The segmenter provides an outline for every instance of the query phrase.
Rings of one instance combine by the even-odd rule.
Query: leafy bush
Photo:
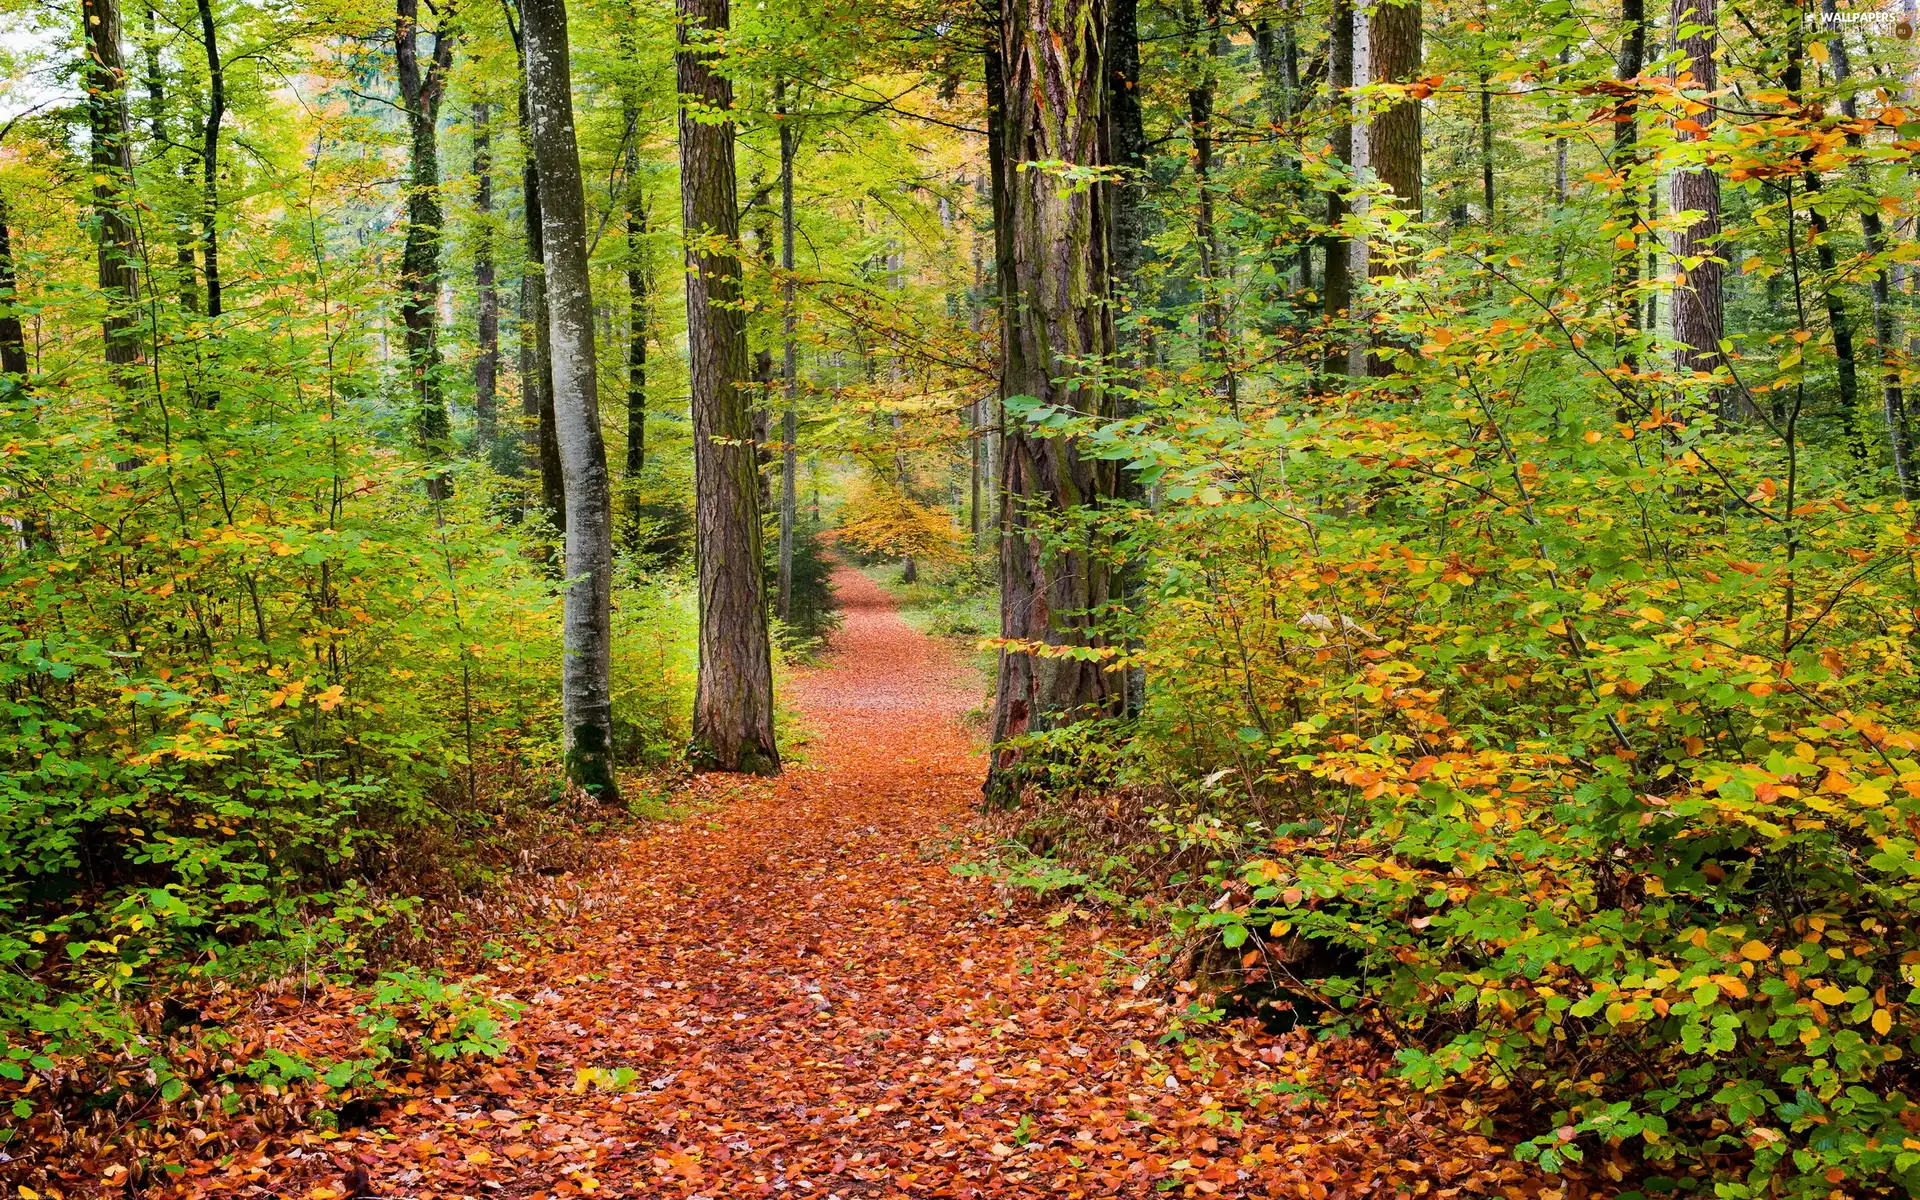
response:
[[[1833,1187],[1920,1189],[1920,1120],[1913,1065],[1920,1054],[1920,688],[1912,655],[1913,506],[1849,479],[1847,465],[1803,450],[1790,491],[1777,441],[1718,428],[1697,393],[1675,393],[1646,421],[1618,421],[1611,391],[1582,417],[1566,381],[1582,378],[1577,354],[1505,315],[1479,327],[1455,311],[1441,342],[1411,317],[1423,403],[1350,396],[1209,419],[1080,428],[1090,447],[1132,459],[1163,505],[1110,523],[1112,554],[1146,562],[1142,612],[1113,614],[1114,638],[1139,638],[1150,700],[1139,724],[1118,731],[1093,725],[1050,734],[1058,787],[1143,791],[1157,798],[1135,850],[1180,865],[1175,927],[1229,955],[1245,990],[1279,987],[1325,1010],[1334,1029],[1375,1026],[1400,1042],[1403,1070],[1433,1088],[1463,1082],[1509,1097],[1526,1125],[1517,1153],[1553,1169],[1572,1164],[1653,1190],[1711,1185],[1721,1196],[1826,1195]]]

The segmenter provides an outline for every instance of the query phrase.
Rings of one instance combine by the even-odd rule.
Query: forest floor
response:
[[[846,622],[821,665],[800,675],[794,692],[809,735],[803,760],[774,782],[702,779],[689,816],[612,840],[555,948],[494,969],[493,978],[527,1004],[506,1059],[398,1102],[363,1129],[277,1136],[195,1166],[177,1185],[190,1194],[341,1198],[343,1166],[362,1162],[377,1194],[400,1197],[959,1197],[1541,1195],[1541,1184],[1478,1133],[1481,1115],[1400,1088],[1383,1051],[1360,1039],[1329,1043],[1229,1024],[1208,1038],[1163,1045],[1169,993],[1144,971],[1146,931],[1076,919],[1056,927],[948,868],[982,838],[972,819],[982,759],[959,717],[978,698],[956,654],[906,626],[874,582],[844,567],[836,575]]]

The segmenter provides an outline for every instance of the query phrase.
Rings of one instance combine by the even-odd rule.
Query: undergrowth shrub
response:
[[[430,500],[420,468],[392,450],[390,413],[368,387],[316,388],[269,405],[236,375],[221,378],[221,405],[181,414],[173,446],[127,445],[106,404],[81,388],[55,406],[16,391],[5,402],[7,488],[0,497],[13,545],[0,562],[0,913],[0,1091],[22,1122],[57,1088],[63,1102],[92,1096],[125,1112],[295,1070],[257,1046],[230,1049],[231,1072],[202,1073],[177,1055],[199,1055],[226,1033],[186,1036],[169,1011],[192,1011],[207,996],[288,978],[356,985],[378,968],[441,957],[435,943],[467,927],[469,910],[523,876],[579,866],[578,842],[608,819],[556,785],[560,598],[516,486],[475,465],[451,469],[445,500]],[[692,603],[672,579],[630,578],[617,593],[616,717],[635,732],[632,761],[652,763],[678,743],[691,688]],[[432,1054],[490,1053],[498,1028],[464,1009],[461,989],[415,972],[373,984],[374,1001],[409,980],[408,1039]],[[276,340],[261,359],[310,367]],[[308,1072],[330,1087],[337,1063]],[[85,495],[82,507],[41,501]]]
[[[1920,858],[1920,685],[1913,658],[1916,581],[1912,505],[1855,483],[1844,466],[1802,449],[1791,481],[1778,438],[1719,427],[1697,391],[1674,391],[1649,413],[1621,420],[1609,388],[1586,410],[1568,392],[1580,361],[1523,317],[1473,321],[1440,305],[1449,334],[1400,359],[1425,391],[1417,407],[1390,392],[1290,398],[1247,413],[1096,425],[1051,414],[1090,449],[1129,458],[1159,502],[1104,517],[1109,552],[1142,572],[1138,611],[1111,615],[1109,658],[1145,668],[1148,702],[1138,721],[1072,726],[1024,739],[1040,800],[1026,815],[1068,876],[1009,850],[1008,865],[1038,890],[1159,897],[1155,911],[1237,977],[1227,990],[1287,993],[1334,1031],[1369,1029],[1392,1042],[1410,1079],[1504,1096],[1520,1157],[1638,1192],[1709,1189],[1720,1196],[1825,1195],[1834,1189],[1920,1192]],[[1124,870],[1085,868],[1101,844],[1096,798],[1147,796],[1118,849]]]

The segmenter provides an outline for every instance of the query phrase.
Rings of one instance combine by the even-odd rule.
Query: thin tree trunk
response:
[[[1563,207],[1568,203],[1569,195],[1568,157],[1569,142],[1563,131],[1556,134],[1554,141],[1554,198],[1556,205]],[[1570,48],[1562,45],[1556,61],[1563,67],[1569,65],[1571,60]],[[1556,119],[1563,124],[1567,119],[1565,105],[1560,103],[1556,108]],[[1560,81],[1562,77],[1556,74],[1555,81]]]
[[[201,156],[202,178],[201,225],[201,252],[207,316],[217,318],[223,314],[223,300],[219,230],[219,174],[220,130],[225,114],[225,72],[219,48],[212,0],[197,0],[202,46],[209,80],[207,113],[202,132]]]
[[[474,365],[475,410],[478,448],[483,457],[490,451],[497,434],[497,393],[500,357],[499,338],[499,293],[496,273],[493,206],[492,108],[484,99],[473,107],[476,232],[474,255],[474,277],[477,296],[477,323],[478,349]]]
[[[1221,251],[1216,226],[1212,175],[1213,147],[1212,121],[1217,89],[1218,60],[1224,53],[1222,0],[1205,0],[1205,51],[1200,79],[1188,91],[1188,129],[1196,197],[1195,248],[1198,258],[1202,324],[1201,352],[1203,359],[1211,359],[1220,373],[1219,389],[1230,406],[1237,406],[1238,382],[1230,351],[1230,334],[1220,282]]]
[[[131,215],[132,158],[125,92],[127,74],[122,50],[120,16],[116,0],[82,0],[81,10],[86,48],[82,74],[87,97],[94,189],[97,256],[97,282],[108,308],[103,319],[104,360],[119,389],[130,394],[135,389],[142,350],[135,315],[138,285],[137,252]],[[130,406],[120,414],[121,424],[131,436],[134,415]]]
[[[410,131],[410,166],[406,207],[407,219],[400,274],[400,310],[404,331],[407,368],[415,411],[414,422],[416,439],[430,456],[443,453],[451,431],[441,386],[436,304],[441,283],[440,245],[443,216],[438,158],[437,119],[457,39],[450,27],[454,16],[451,6],[441,11],[424,73],[419,54],[419,0],[396,0],[395,41],[400,100]],[[435,496],[445,493],[445,477],[436,476],[428,485]]]
[[[1864,466],[1869,458],[1868,440],[1863,426],[1852,320],[1839,286],[1837,253],[1834,249],[1829,219],[1817,199],[1824,188],[1819,172],[1808,167],[1802,174],[1811,238],[1821,276],[1820,287],[1833,341],[1840,408],[1848,449],[1855,462]],[[1788,37],[1787,61],[1783,77],[1786,92],[1796,104],[1803,100],[1803,61],[1805,49],[1805,25],[1796,17]]]
[[[4,195],[0,195],[0,373],[7,377],[4,385],[22,391],[30,389],[30,367],[18,305],[18,285],[15,258],[12,243],[10,208]]]
[[[145,59],[145,88],[150,143],[157,147],[171,147],[172,141],[167,122],[167,100],[160,51],[161,38],[157,30],[157,13],[151,4],[144,5],[145,35],[142,47]],[[201,236],[196,232],[196,214],[190,211],[174,215],[172,220],[175,252],[174,280],[177,302],[184,313],[200,312],[197,262],[194,250]],[[194,188],[193,178],[200,165],[197,155],[193,165],[180,165],[182,181]],[[163,149],[154,159],[155,169],[164,169],[170,156]],[[160,282],[156,276],[154,287]]]
[[[1638,164],[1638,132],[1639,104],[1636,96],[1631,94],[1620,100],[1615,110],[1611,167],[1617,182],[1614,219],[1619,238],[1612,252],[1616,353],[1621,363],[1630,368],[1637,364],[1632,345],[1641,328],[1639,305],[1634,293],[1639,277],[1638,239],[1643,222],[1637,198],[1639,191],[1632,177]],[[1616,66],[1617,81],[1628,86],[1644,71],[1647,27],[1644,0],[1621,0],[1622,40]]]
[[[1350,171],[1354,166],[1354,105],[1350,94],[1354,84],[1355,16],[1352,0],[1332,0],[1329,42],[1329,91],[1334,107],[1331,142],[1337,160]],[[1325,315],[1330,322],[1345,317],[1352,305],[1351,251],[1347,239],[1336,231],[1349,212],[1346,196],[1337,187],[1328,192],[1323,284]],[[1345,369],[1348,358],[1343,348],[1330,344],[1324,359],[1327,371],[1339,372]]]
[[[770,642],[765,602],[754,444],[744,384],[750,378],[744,315],[738,304],[741,274],[733,124],[710,115],[731,112],[733,97],[730,79],[716,70],[704,40],[729,29],[729,0],[678,0],[681,23],[676,75],[683,100],[679,122],[684,232],[686,237],[689,370],[694,442],[697,568],[700,612],[699,665],[693,725],[694,759],[700,768],[774,775],[781,768],[773,724]]]
[[[1916,480],[1912,438],[1900,370],[1895,321],[1890,294],[1889,267],[1878,264],[1870,284],[1876,345],[1881,365],[1882,410],[1896,482],[1903,497],[1911,501],[1920,495],[1920,481]],[[1841,108],[1848,120],[1857,119],[1857,98],[1848,86],[1851,76],[1851,62],[1844,31],[1846,27],[1835,20],[1829,40],[1830,62],[1835,86],[1842,91]],[[1866,253],[1877,259],[1887,250],[1886,234],[1878,210],[1870,206],[1861,208],[1860,217]],[[1834,0],[1823,0],[1822,11],[1830,16],[1838,11]],[[1849,143],[1859,146],[1859,134],[1848,134]],[[1863,167],[1858,172],[1864,183]]]
[[[785,399],[781,428],[781,491],[779,500],[778,611],[782,621],[792,621],[793,576],[797,495],[797,418],[798,384],[795,225],[793,200],[795,131],[784,106],[784,86],[777,93],[776,107],[780,116],[779,133],[780,166],[783,365],[782,371]]]
[[[969,405],[969,489],[970,493],[969,526],[972,547],[978,551],[983,525],[981,509],[982,495],[982,443],[984,439],[983,398],[977,395]],[[977,228],[973,234],[972,247],[974,284],[971,297],[969,327],[977,339],[984,331],[985,325],[984,309],[986,284],[984,262]]]
[[[1005,221],[995,227],[1001,258],[1011,269],[1004,282],[1003,386],[1005,393],[1096,416],[1111,415],[1114,401],[1100,379],[1082,379],[1084,370],[1103,373],[1114,352],[1109,251],[1109,188],[1063,189],[1041,170],[1007,171]],[[1052,520],[1115,494],[1116,464],[1083,458],[1076,439],[1030,437],[1021,422],[1002,432],[1001,636],[1016,644],[1097,645],[1096,615],[1109,600],[1109,567],[1098,554],[1047,545]],[[1108,90],[1102,43],[1106,32],[1102,0],[1006,0],[1000,41],[1003,78],[1005,155],[1008,164],[1053,161],[1094,168],[1105,166],[1105,103]],[[991,740],[994,756],[984,790],[990,804],[1017,803],[1024,773],[1021,749],[1006,744],[1015,738],[1116,711],[1116,680],[1095,661],[1031,655],[1011,646],[1001,651]]]
[[[650,323],[650,294],[647,238],[648,214],[646,199],[639,177],[638,130],[633,131],[627,154],[626,243],[626,280],[628,292],[627,387],[626,403],[627,445],[624,472],[626,479],[635,480],[645,471],[647,447],[648,328]]]
[[[554,404],[567,507],[562,685],[567,773],[572,781],[607,801],[618,797],[613,759],[610,669],[611,647],[612,519],[609,476],[599,417],[586,215],[573,116],[565,0],[522,0],[532,147],[539,168],[542,192],[541,216],[551,338]]]
[[[1490,225],[1497,219],[1496,204],[1494,154],[1495,139],[1492,118],[1492,87],[1489,73],[1483,69],[1479,76],[1480,141],[1482,186],[1483,219]]]
[[[1675,368],[1684,374],[1716,372],[1723,363],[1719,346],[1724,337],[1724,271],[1718,242],[1721,232],[1718,175],[1709,168],[1677,171],[1670,184],[1671,208],[1676,213],[1695,211],[1702,215],[1675,234],[1671,253],[1681,278],[1674,292],[1670,311],[1677,348]],[[1717,0],[1672,0],[1672,22],[1677,35],[1689,26],[1701,26],[1698,32],[1677,38],[1682,60],[1675,72],[1690,72],[1691,79],[1684,89],[1710,95],[1717,87],[1717,64],[1713,56],[1717,41]],[[1734,420],[1741,405],[1726,388],[1718,401],[1724,418]],[[1699,114],[1702,133],[1678,135],[1685,140],[1708,138],[1713,117],[1711,108]]]

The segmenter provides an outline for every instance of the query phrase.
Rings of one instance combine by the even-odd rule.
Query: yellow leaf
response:
[[[1876,1033],[1884,1036],[1890,1032],[1892,1024],[1891,1014],[1887,1009],[1881,1008],[1874,1011],[1871,1021],[1872,1027]]]
[[[1771,948],[1756,940],[1750,940],[1741,947],[1741,953],[1744,958],[1753,961],[1763,961],[1770,957],[1772,953]]]
[[[474,1149],[466,1154],[466,1161],[478,1165],[485,1166],[493,1160],[492,1154],[484,1149]]]
[[[17,1186],[20,1200],[40,1200],[40,1194],[34,1190],[23,1184]]]
[[[1817,989],[1814,993],[1814,998],[1827,1005],[1838,1005],[1844,1003],[1846,999],[1845,993],[1831,984]]]

